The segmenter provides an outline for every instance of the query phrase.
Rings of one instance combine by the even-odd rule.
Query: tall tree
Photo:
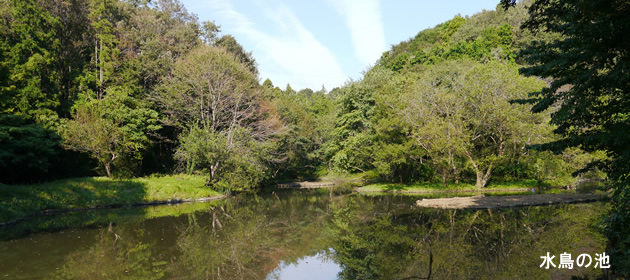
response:
[[[485,187],[495,168],[509,156],[516,156],[529,144],[534,144],[541,132],[546,126],[544,115],[530,113],[525,106],[510,104],[510,100],[525,97],[527,93],[542,87],[544,82],[531,78],[525,78],[519,75],[515,67],[495,62],[481,64],[468,61],[455,61],[436,66],[425,73],[425,77],[420,78],[417,89],[405,97],[408,103],[407,109],[400,111],[401,115],[414,127],[413,136],[428,152],[434,162],[443,169],[451,167],[457,173],[456,157],[464,158],[476,173],[476,187]]]
[[[274,110],[278,113],[286,127],[279,136],[278,143],[275,151],[281,160],[274,162],[274,179],[297,180],[315,179],[317,170],[323,165],[324,161],[321,148],[328,140],[334,121],[334,101],[322,91],[314,92],[308,88],[295,93],[289,94],[274,87],[270,80],[266,80],[263,86],[268,95],[273,97]]]
[[[357,82],[352,82],[341,88],[338,98],[336,100],[338,108],[337,115],[335,122],[335,127],[332,133],[332,141],[326,148],[326,154],[330,161],[330,165],[335,169],[342,171],[355,172],[360,171],[364,172],[373,167],[370,158],[371,152],[366,148],[372,146],[373,129],[370,120],[374,113],[374,85],[367,82],[359,81]]]
[[[228,51],[235,55],[240,62],[246,65],[251,72],[256,76],[258,76],[257,64],[251,52],[246,52],[243,47],[239,44],[233,36],[229,35],[225,35],[216,40],[216,45],[224,48]]]
[[[61,130],[64,137],[66,147],[72,150],[88,153],[102,164],[108,177],[114,175],[112,168],[119,158],[123,158],[129,161],[138,161],[142,159],[142,153],[151,142],[150,135],[161,128],[158,122],[158,113],[150,108],[145,101],[132,97],[126,89],[118,87],[109,87],[107,95],[103,99],[79,100],[75,105],[75,112],[72,119],[68,120]],[[126,170],[128,174],[118,173],[125,176],[138,174],[137,170]]]
[[[119,15],[117,9],[118,1],[110,0],[92,0],[89,2],[91,11],[88,17],[92,28],[95,34],[94,43],[94,53],[93,60],[95,68],[93,72],[88,72],[88,76],[96,82],[96,95],[97,99],[102,99],[114,75],[114,71],[120,62],[119,60],[120,50],[118,47],[119,41],[115,24],[118,20]]]
[[[20,1],[14,0],[7,5],[9,14],[4,11],[3,22],[1,33],[3,42],[0,46],[0,93],[2,100],[0,107],[0,113],[18,114],[26,116],[32,120],[45,121],[57,117],[57,111],[59,107],[58,88],[55,82],[55,67],[57,52],[59,48],[59,42],[55,36],[55,29],[59,23],[57,19],[52,17],[49,13],[41,8],[35,0]]]
[[[181,143],[176,155],[180,160],[191,168],[195,166],[208,170],[209,176],[207,184],[216,188],[247,188],[254,187],[261,181],[265,168],[265,159],[268,155],[264,152],[266,140],[274,133],[273,128],[277,123],[265,116],[261,100],[262,93],[255,75],[233,55],[223,48],[203,45],[189,53],[186,57],[176,63],[171,78],[164,83],[159,92],[158,103],[172,124],[186,130],[180,139]]]
[[[627,145],[630,141],[630,60],[630,22],[630,2],[623,0],[575,0],[571,1],[559,0],[540,0],[534,2],[529,10],[530,18],[524,23],[525,27],[533,32],[548,31],[561,35],[561,39],[535,42],[522,53],[532,66],[524,68],[522,72],[529,75],[551,78],[552,82],[548,88],[532,93],[534,104],[533,110],[537,112],[553,108],[558,110],[553,113],[552,122],[558,126],[555,132],[563,136],[561,140],[546,144],[542,147],[559,152],[568,147],[579,147],[590,152],[601,150],[609,154],[609,159],[598,164],[608,172],[609,179],[613,182],[612,205],[611,213],[605,220],[605,230],[610,243],[609,251],[614,269],[620,274],[630,274],[630,150]],[[503,0],[504,6],[513,5],[515,1]]]
[[[56,54],[57,56],[56,63],[52,66],[56,73],[56,82],[60,106],[58,112],[60,117],[71,117],[71,109],[77,97],[83,90],[79,82],[86,66],[89,65],[93,52],[93,36],[88,16],[90,12],[87,0],[56,0],[46,1],[38,0],[38,4],[60,22],[54,28],[55,38],[59,40],[59,48]]]
[[[189,13],[182,4],[175,0],[161,0],[152,2],[154,6],[142,5],[129,11],[129,19],[118,23],[117,28],[120,40],[120,51],[125,60],[118,72],[119,79],[127,87],[136,89],[135,95],[141,98],[150,93],[170,72],[175,62],[195,47],[202,42],[199,37],[200,31],[197,17],[193,14]]]

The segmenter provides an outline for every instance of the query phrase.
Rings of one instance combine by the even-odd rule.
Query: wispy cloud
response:
[[[330,0],[330,2],[336,9],[339,14],[344,17],[346,24],[350,31],[354,50],[356,57],[365,66],[372,64],[381,56],[382,52],[386,50],[386,43],[379,0]]]
[[[248,41],[255,42],[253,53],[259,64],[262,79],[269,77],[277,86],[284,87],[287,83],[291,83],[293,88],[297,89],[307,87],[317,90],[324,84],[329,88],[343,84],[347,77],[332,52],[317,40],[310,31],[306,29],[290,9],[281,5],[263,9],[263,13],[272,20],[280,32],[275,32],[271,34],[262,31],[244,15],[236,11],[228,0],[212,0],[210,4],[221,18],[219,22],[237,36],[246,36]]]

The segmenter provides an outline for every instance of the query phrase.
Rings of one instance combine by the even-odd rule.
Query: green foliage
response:
[[[549,136],[551,129],[544,114],[531,114],[525,105],[510,104],[511,100],[525,97],[527,92],[541,88],[543,81],[521,77],[511,62],[505,63],[495,60],[483,63],[467,60],[447,61],[423,68],[410,71],[395,72],[378,66],[367,72],[363,80],[350,83],[336,92],[338,111],[331,141],[324,147],[331,167],[339,171],[352,172],[369,172],[378,180],[404,182],[415,182],[439,178],[445,185],[448,180],[457,182],[471,173],[475,176],[479,187],[486,186],[495,168],[505,168],[512,162],[519,162],[518,158],[526,155],[525,146],[538,143]],[[511,179],[524,178],[532,174],[523,172]],[[509,26],[504,26],[505,34],[511,35]],[[497,42],[502,39],[496,35]],[[434,52],[440,52],[438,47]]]
[[[216,190],[222,192],[255,188],[264,178],[265,164],[265,146],[251,138],[251,134],[244,128],[239,128],[229,134],[207,130],[202,128],[194,127],[189,132],[182,135],[180,139],[180,145],[174,157],[181,162],[187,164],[186,168],[190,173],[196,169],[201,169],[210,174],[210,178],[206,184],[211,186]]]
[[[534,79],[519,76],[515,67],[495,62],[481,64],[469,61],[458,61],[438,65],[426,71],[419,78],[416,89],[402,95],[403,109],[397,113],[413,128],[412,136],[427,152],[433,164],[442,175],[442,182],[447,182],[447,174],[452,172],[457,182],[461,169],[470,168],[476,173],[478,187],[485,187],[495,167],[502,164],[507,158],[517,158],[526,145],[543,138],[550,129],[543,114],[532,114],[525,106],[510,104],[511,100],[524,97],[528,92],[543,87],[542,82]]]
[[[233,36],[229,35],[224,35],[217,40],[215,44],[217,46],[225,48],[228,52],[232,53],[238,60],[241,63],[247,66],[250,71],[256,76],[258,76],[258,71],[256,62],[253,57],[251,52],[246,52],[240,44],[236,40]]]
[[[524,1],[512,9],[505,11],[501,10],[495,11],[484,11],[469,17],[456,16],[452,19],[435,27],[421,31],[415,37],[392,46],[392,50],[385,52],[379,60],[378,64],[394,71],[422,71],[423,68],[414,65],[434,65],[446,60],[471,59],[479,61],[497,60],[507,62],[515,62],[517,51],[521,49],[534,38],[531,32],[521,30],[520,25],[527,17],[527,8],[530,2]],[[536,35],[540,38],[549,37],[547,33]]]
[[[197,168],[205,170],[209,176],[207,184],[221,191],[248,189],[258,186],[264,177],[265,161],[271,157],[265,150],[270,137],[274,132],[276,123],[269,118],[262,99],[262,94],[255,76],[248,67],[225,49],[211,46],[202,46],[192,51],[184,58],[176,63],[172,76],[161,86],[157,100],[162,109],[170,114],[169,122],[187,130],[180,138],[180,145],[177,151],[177,158],[189,171]]]
[[[96,97],[99,99],[103,98],[105,92],[112,83],[113,86],[114,73],[115,69],[119,66],[121,53],[118,45],[120,44],[114,25],[118,20],[119,14],[116,8],[117,1],[103,1],[93,0],[88,3],[92,11],[88,16],[92,30],[95,32],[95,71],[86,71],[86,79],[91,80],[96,82]]]
[[[326,151],[333,167],[340,170],[363,170],[369,168],[369,163],[366,159],[369,153],[365,147],[369,145],[369,134],[370,128],[369,119],[373,113],[374,100],[373,99],[373,92],[362,83],[352,83],[347,86],[342,88],[336,101],[339,108],[333,132],[333,139]]]
[[[461,16],[457,15],[452,19],[440,25],[441,32],[441,39],[443,44],[448,44],[453,34],[465,23],[466,19],[462,18]]]
[[[168,163],[172,153],[171,146],[158,144],[175,139],[169,130],[159,130],[157,111],[149,107],[151,97],[147,94],[168,75],[175,60],[201,42],[199,38],[199,26],[196,16],[189,14],[178,1],[168,0],[154,1],[153,5],[143,2],[128,2],[116,0],[98,1],[94,0],[76,1],[61,0],[49,1],[32,0],[26,1],[14,1],[2,0],[0,16],[0,114],[23,116],[27,123],[35,123],[52,130],[67,130],[59,126],[66,123],[65,118],[74,118],[76,108],[89,107],[105,107],[94,113],[93,124],[106,126],[105,131],[114,131],[113,126],[119,129],[112,134],[124,138],[119,159],[115,162],[109,159],[107,164],[113,164],[117,176],[133,176],[152,171],[143,169],[142,154],[163,155],[159,159]],[[66,157],[54,158],[55,154],[41,152],[41,158],[32,162],[54,162],[59,166],[76,166],[76,156],[67,156],[72,153],[62,152]],[[48,178],[61,177],[60,168],[47,173]],[[46,135],[40,133],[41,139],[33,139],[33,142],[47,143]],[[27,162],[22,162],[25,170],[31,170]],[[105,165],[104,156],[95,156]],[[105,118],[105,121],[97,122],[95,118]],[[74,149],[87,151],[85,146]]]
[[[274,87],[268,79],[263,86],[268,85],[266,89],[273,98],[274,109],[283,122],[285,127],[278,136],[275,152],[283,159],[273,165],[275,175],[273,179],[282,180],[311,180],[316,179],[317,173],[325,163],[323,147],[329,141],[334,122],[335,113],[334,102],[330,96],[325,94],[325,89],[315,92],[309,89],[305,89],[296,93],[288,91],[284,92]]]
[[[372,167],[370,157],[370,148],[372,145],[373,129],[370,120],[373,117],[375,108],[374,89],[377,85],[369,82],[367,77],[364,81],[350,83],[337,92],[336,102],[338,107],[337,116],[335,122],[335,127],[332,133],[332,140],[326,148],[326,155],[334,169],[352,172],[360,171],[364,171]]]
[[[568,147],[578,147],[588,152],[603,151],[607,153],[608,159],[598,163],[607,173],[613,184],[612,200],[613,208],[609,216],[605,219],[606,233],[609,238],[611,261],[615,272],[621,275],[630,275],[630,222],[630,200],[628,196],[630,167],[629,131],[630,77],[627,73],[630,66],[629,58],[630,40],[626,35],[630,30],[630,25],[626,19],[630,16],[630,10],[626,1],[535,1],[529,10],[530,17],[523,26],[533,32],[545,31],[558,34],[560,39],[536,41],[521,53],[532,66],[525,67],[522,72],[528,75],[550,78],[551,82],[549,87],[531,94],[534,111],[554,110],[551,122],[557,126],[555,132],[561,135],[562,139],[548,143],[540,148],[552,150],[557,153]],[[506,7],[510,1],[501,1]]]
[[[119,124],[107,119],[101,117],[102,112],[98,106],[89,106],[84,108],[79,108],[74,119],[68,122],[63,131],[63,135],[65,139],[65,145],[70,149],[89,153],[102,164],[108,177],[112,177],[111,170],[111,165],[114,160],[119,157],[122,153],[129,152],[131,148],[128,144],[124,142],[124,134],[118,128]]]
[[[150,143],[148,134],[160,129],[157,112],[145,107],[137,100],[127,96],[125,92],[118,92],[111,88],[108,95],[103,100],[93,100],[77,104],[76,114],[72,120],[68,120],[66,124],[61,130],[65,140],[66,147],[73,150],[88,153],[102,164],[108,177],[112,177],[112,165],[118,157],[128,157],[136,160],[141,159],[142,150]]]
[[[396,111],[401,110],[405,105],[399,101],[399,95],[408,90],[414,81],[413,77],[397,74],[382,67],[375,67],[367,73],[363,80],[351,83],[337,91],[336,99],[338,110],[331,141],[325,145],[325,151],[331,165],[336,171],[353,172],[360,172],[374,171],[375,179],[388,181],[411,182],[425,178],[430,171],[420,163],[425,155],[424,150],[408,137],[411,127],[396,115]]]
[[[33,0],[27,1],[11,1],[7,6],[9,13],[3,16],[3,25],[7,23],[0,34],[3,42],[0,46],[0,98],[0,113],[24,115],[33,120],[39,120],[40,116],[45,119],[56,117],[57,110],[60,105],[58,95],[58,85],[55,80],[56,74],[54,66],[59,48],[59,42],[54,31],[59,22]]]
[[[445,56],[451,59],[459,59],[468,57],[480,61],[486,59],[494,59],[499,60],[514,61],[515,55],[512,50],[513,40],[512,26],[506,23],[497,28],[490,27],[482,31],[481,35],[474,40],[469,42],[465,41],[460,41],[446,52]]]
[[[390,65],[390,68],[394,71],[398,71],[403,69],[409,62],[409,55],[406,53],[402,53],[398,55],[393,60]],[[418,62],[415,60],[416,58],[414,57],[414,62]],[[421,57],[417,58],[421,60]]]
[[[121,84],[128,90],[133,89],[132,97],[143,97],[142,94],[149,94],[169,73],[176,61],[201,43],[199,38],[200,26],[195,15],[187,12],[183,5],[177,1],[167,0],[153,1],[151,6],[143,5],[134,9],[123,4],[123,10],[131,10],[125,13],[126,20],[121,21],[117,29],[120,51],[124,58],[116,76],[116,84]],[[216,29],[209,32],[217,32]]]
[[[27,122],[22,116],[1,114],[0,119],[0,173],[1,181],[6,183],[24,180],[30,180],[47,174],[51,166],[53,158],[59,154],[60,138],[55,131],[50,130],[43,127],[39,124]]]

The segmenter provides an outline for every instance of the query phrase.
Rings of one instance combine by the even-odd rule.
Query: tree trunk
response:
[[[192,175],[193,172],[195,167],[195,161],[193,158],[190,162],[189,160],[188,169],[188,175]]]
[[[484,188],[488,182],[493,168],[493,164],[491,162],[487,168],[485,172],[484,171],[482,167],[474,161],[470,153],[467,152],[466,155],[469,159],[470,163],[471,163],[476,174],[476,183],[475,187],[478,188]]]
[[[442,172],[442,183],[445,189],[446,187],[447,189],[447,183],[448,171],[445,167]]]
[[[455,164],[452,164],[454,179],[456,185],[460,184],[459,183],[459,170],[457,168]]]
[[[111,162],[105,162],[104,164],[106,172],[108,177],[111,178]]]
[[[476,183],[475,187],[480,188],[485,188],[490,178],[492,170],[492,165],[490,165],[484,174],[483,170],[477,170],[476,173]]]
[[[102,57],[99,61],[101,64],[99,68],[99,95],[98,100],[102,99],[104,90],[103,91],[104,76],[104,72],[103,68],[104,64],[103,65],[103,60]],[[100,55],[103,56],[103,43],[101,39],[100,44]]]
[[[117,154],[113,152],[111,152],[111,159],[104,162],[104,164],[106,171],[108,177],[110,178],[112,177],[111,170],[111,163],[117,158]]]
[[[475,187],[478,188],[483,188],[486,186],[487,182],[488,181],[484,179],[484,174],[480,172],[476,172],[476,183]]]
[[[206,186],[212,186],[216,181],[217,172],[219,167],[219,162],[216,163],[210,166],[210,176],[207,182],[206,181]]]

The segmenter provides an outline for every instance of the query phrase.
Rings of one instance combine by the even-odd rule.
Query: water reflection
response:
[[[430,277],[434,279],[502,279],[569,278],[573,275],[594,278],[602,273],[594,269],[546,270],[539,268],[541,256],[549,252],[558,255],[564,252],[575,254],[602,252],[605,243],[593,224],[605,208],[600,203],[476,211],[421,209],[413,206],[417,197],[397,196],[365,196],[316,190],[306,191],[290,191],[261,195],[242,195],[218,202],[89,212],[87,221],[81,222],[75,213],[46,217],[45,223],[54,225],[52,232],[33,233],[38,228],[26,230],[24,226],[0,229],[2,236],[10,236],[0,243],[0,276],[9,279],[253,279],[296,279],[295,275],[314,276],[318,279],[416,279]],[[20,238],[14,237],[20,234],[31,234]]]
[[[283,260],[266,278],[266,280],[289,280],[293,279],[308,280],[337,279],[337,276],[341,269],[339,265],[333,260],[332,255],[334,251],[322,251],[313,256],[307,256],[300,259],[295,263],[285,263]]]
[[[428,209],[393,208],[375,210],[381,204],[354,198],[346,206],[335,211],[335,219],[337,241],[333,247],[337,253],[336,259],[342,266],[341,279],[424,279],[428,277],[432,279],[541,279],[545,278],[568,279],[575,276],[593,279],[602,273],[595,268],[575,268],[571,270],[547,270],[539,268],[541,256],[549,252],[558,255],[565,252],[574,254],[602,252],[604,248],[603,240],[594,225],[595,218],[603,212],[601,203],[475,211]]]

